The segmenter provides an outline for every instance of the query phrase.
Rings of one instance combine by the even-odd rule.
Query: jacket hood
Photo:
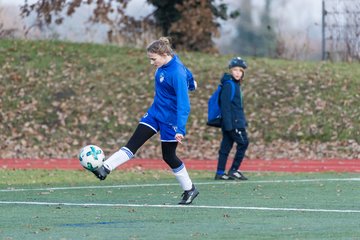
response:
[[[221,83],[225,83],[223,82],[230,80],[234,80],[231,74],[227,73],[224,73],[223,77],[221,79]]]

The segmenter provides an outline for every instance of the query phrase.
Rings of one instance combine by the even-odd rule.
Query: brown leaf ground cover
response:
[[[0,40],[0,91],[1,95],[0,108],[0,158],[75,158],[82,146],[90,143],[100,145],[108,155],[125,144],[139,120],[153,100],[153,70],[143,49],[121,48],[111,45],[77,44],[50,41],[42,42]],[[297,62],[293,61],[246,58],[249,66],[243,87],[246,112],[249,124],[248,130],[251,143],[246,156],[251,159],[274,159],[278,158],[297,159],[318,159],[327,158],[360,159],[360,63]],[[191,94],[192,110],[188,125],[188,132],[185,143],[179,147],[179,156],[192,159],[216,159],[221,135],[219,129],[206,127],[207,109],[207,100],[216,87],[222,74],[226,70],[227,62],[232,56],[227,56],[180,52],[179,54],[185,64],[193,71],[199,86],[198,90]],[[161,158],[160,139],[156,136],[137,153],[137,158]]]

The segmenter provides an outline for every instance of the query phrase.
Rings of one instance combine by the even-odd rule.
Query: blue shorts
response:
[[[147,126],[154,130],[156,133],[160,131],[160,140],[163,142],[177,142],[176,138],[175,140],[176,131],[176,127],[172,126],[171,124],[167,124],[159,121],[152,116],[147,113],[140,119],[139,125],[140,124],[142,124]]]

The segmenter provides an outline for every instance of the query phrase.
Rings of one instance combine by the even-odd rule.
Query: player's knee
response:
[[[174,162],[176,158],[176,155],[175,154],[171,154],[166,152],[165,153],[163,152],[162,156],[164,161],[168,163]]]
[[[173,169],[179,167],[182,163],[182,161],[175,155],[177,154],[171,154],[163,153],[163,159],[168,165],[169,166]]]

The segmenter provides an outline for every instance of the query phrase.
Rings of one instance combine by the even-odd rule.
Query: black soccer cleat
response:
[[[183,205],[187,205],[191,204],[194,199],[198,196],[199,192],[195,187],[196,186],[192,185],[192,189],[187,191],[184,191],[183,195],[182,193],[182,198],[180,202],[178,203]]]
[[[214,179],[217,180],[234,180],[234,178],[232,178],[225,174],[216,174]]]
[[[111,171],[103,166],[100,166],[102,167],[95,169],[97,170],[92,171],[97,178],[101,180],[105,180],[107,176],[110,172]]]
[[[248,180],[248,178],[247,178],[239,171],[229,171],[228,175],[229,177],[234,179],[237,180]]]

